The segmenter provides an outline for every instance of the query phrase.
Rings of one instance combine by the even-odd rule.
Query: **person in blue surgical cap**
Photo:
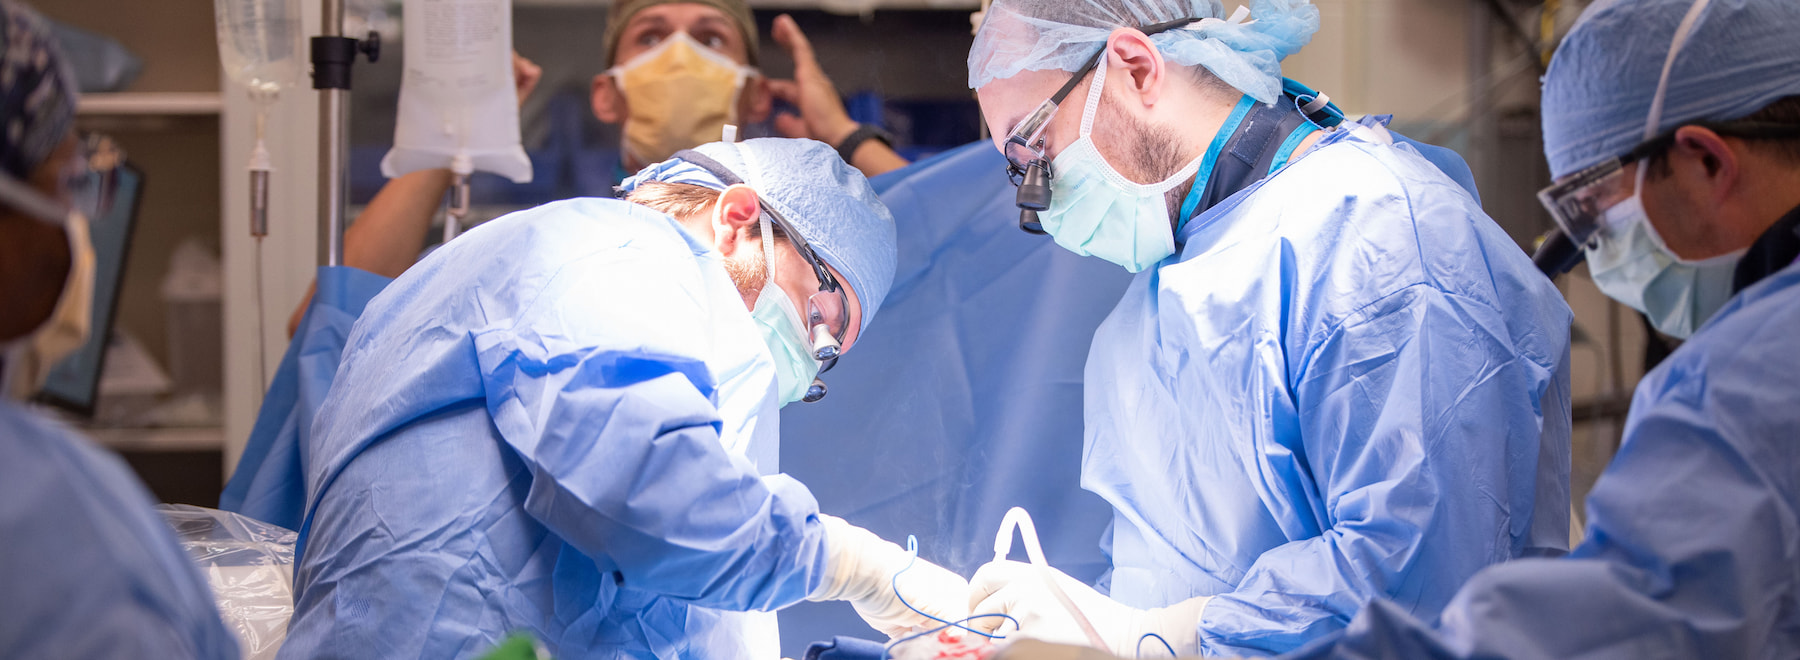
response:
[[[1011,614],[1030,636],[1104,646],[1127,657],[1153,632],[1181,653],[1260,655],[1286,651],[1345,626],[1368,600],[1385,596],[1409,612],[1432,617],[1467,577],[1498,561],[1567,551],[1569,442],[1568,354],[1571,314],[1558,292],[1464,189],[1374,118],[1339,122],[1323,96],[1281,77],[1279,61],[1305,44],[1319,25],[1318,9],[1303,0],[1259,0],[1230,17],[1213,0],[997,0],[969,54],[970,83],[1019,187],[1019,204],[1059,245],[1139,273],[1092,341],[1085,372],[1085,444],[1081,483],[1115,507],[1108,545],[1113,568],[1098,590],[1065,577],[1059,583],[1095,629],[1089,636],[1025,564],[995,561],[972,577],[972,611]]]
[[[238,643],[221,620],[210,589],[153,505],[149,493],[121,460],[51,418],[13,401],[33,394],[52,365],[86,341],[95,263],[87,232],[87,219],[105,210],[104,195],[116,152],[104,149],[105,141],[78,139],[73,130],[77,89],[43,18],[22,4],[0,0],[0,155],[0,311],[0,429],[0,592],[8,600],[0,610],[0,658],[163,658],[237,660]]]
[[[486,223],[436,251],[370,301],[351,332],[336,378],[307,441],[307,508],[297,542],[296,609],[281,658],[470,657],[515,631],[529,632],[559,658],[775,658],[778,652],[773,611],[805,599],[850,601],[872,626],[891,635],[965,612],[967,582],[837,518],[824,515],[803,485],[778,472],[778,408],[824,394],[816,376],[854,346],[878,311],[895,271],[893,219],[865,182],[827,145],[807,140],[764,139],[700,146],[641,172],[622,185],[626,200],[579,199],[554,203]]]
[[[1690,338],[1638,384],[1619,452],[1589,495],[1586,540],[1566,558],[1519,561],[1481,571],[1460,591],[1434,630],[1390,602],[1377,602],[1360,614],[1343,636],[1300,654],[1305,657],[1562,658],[1800,658],[1800,354],[1793,350],[1793,332],[1800,324],[1800,54],[1792,40],[1800,25],[1800,4],[1782,0],[1627,0],[1594,3],[1565,38],[1543,82],[1545,148],[1557,183],[1543,195],[1562,229],[1582,244],[1596,281],[1607,295],[1646,312],[1662,331]]]

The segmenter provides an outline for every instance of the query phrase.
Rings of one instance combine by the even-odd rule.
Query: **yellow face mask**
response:
[[[626,97],[631,112],[623,130],[626,153],[641,166],[662,162],[678,151],[720,140],[723,125],[737,123],[736,108],[745,81],[756,72],[701,44],[684,32],[676,32],[652,49],[609,71]]]

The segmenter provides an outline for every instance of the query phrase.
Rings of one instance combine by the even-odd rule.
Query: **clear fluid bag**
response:
[[[215,0],[215,22],[219,49],[226,76],[263,106],[270,102],[282,91],[298,85],[305,55],[302,45],[303,24],[301,20],[299,0]]]

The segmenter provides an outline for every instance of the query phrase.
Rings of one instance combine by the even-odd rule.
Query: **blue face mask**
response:
[[[821,365],[812,355],[812,350],[801,329],[803,325],[800,315],[789,298],[774,280],[775,250],[770,220],[764,216],[760,228],[768,278],[759,293],[751,314],[774,361],[782,405],[801,400],[807,393],[819,371]]]
[[[1588,252],[1588,261],[1595,284],[1605,294],[1645,314],[1659,331],[1677,338],[1687,339],[1732,297],[1733,276],[1744,250],[1700,261],[1682,260],[1670,251],[1650,223],[1642,203],[1642,193],[1649,162],[1638,162],[1636,184],[1631,197],[1615,204],[1605,212],[1606,229]]]
[[[1055,192],[1050,207],[1038,215],[1043,228],[1063,248],[1080,255],[1098,257],[1119,265],[1134,273],[1143,271],[1175,253],[1173,225],[1165,195],[1194,176],[1203,160],[1199,157],[1162,182],[1142,185],[1129,180],[1109,165],[1098,151],[1091,134],[1108,67],[1103,64],[1096,68],[1083,113],[1078,139],[1053,159],[1056,176],[1053,182]]]

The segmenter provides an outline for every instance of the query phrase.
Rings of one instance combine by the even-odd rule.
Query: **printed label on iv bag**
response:
[[[439,168],[493,172],[520,184],[532,180],[531,164],[521,145],[517,100],[512,73],[510,0],[404,0],[403,9],[405,67],[403,75],[394,148],[382,159],[382,174],[391,178],[419,170]]]

